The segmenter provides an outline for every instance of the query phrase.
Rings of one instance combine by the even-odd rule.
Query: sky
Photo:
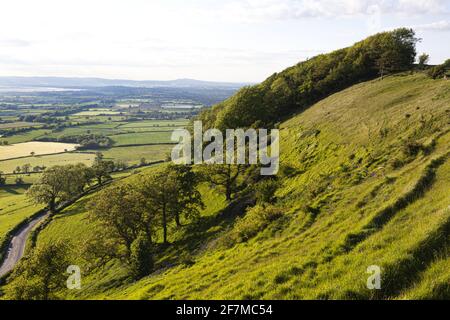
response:
[[[320,1],[306,0],[122,0],[1,0],[0,7],[0,76],[50,76],[99,77],[115,79],[162,80],[185,78],[215,81],[246,82],[259,82],[274,73],[315,55],[348,46],[374,33],[399,27],[412,27],[423,40],[418,45],[418,53],[427,52],[430,56],[430,63],[441,63],[450,57],[450,0],[324,0]]]

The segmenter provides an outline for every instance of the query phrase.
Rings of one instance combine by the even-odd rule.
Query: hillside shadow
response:
[[[254,205],[254,199],[250,195],[233,201],[225,208],[221,210],[215,215],[200,218],[190,224],[181,227],[180,239],[166,245],[162,244],[157,245],[156,254],[157,260],[161,259],[156,269],[161,268],[169,268],[181,263],[188,265],[196,263],[192,260],[202,252],[207,249],[210,244],[217,239],[218,235],[229,227],[235,222],[236,218],[243,215],[247,207]]]
[[[1,189],[13,195],[17,195],[22,194],[16,190],[18,187],[7,186],[3,186]]]

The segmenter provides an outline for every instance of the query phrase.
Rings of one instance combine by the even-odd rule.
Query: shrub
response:
[[[423,145],[417,142],[412,140],[409,140],[405,142],[402,147],[402,151],[405,156],[410,157],[416,156],[418,153],[424,149]]]
[[[133,278],[137,280],[150,274],[153,268],[153,261],[151,253],[151,244],[148,238],[145,234],[141,232],[137,238],[133,242],[131,246],[130,263],[130,267],[132,274]]]
[[[447,59],[443,64],[435,66],[431,68],[427,71],[427,75],[433,79],[443,78],[447,73],[450,68],[450,59]]]
[[[276,200],[275,193],[276,191],[279,187],[279,183],[277,180],[273,179],[267,179],[260,182],[256,185],[256,199],[258,203],[272,203]]]

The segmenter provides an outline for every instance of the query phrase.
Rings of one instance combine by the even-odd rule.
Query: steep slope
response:
[[[223,199],[207,188],[201,189],[207,200],[207,208],[198,222],[181,230],[173,240],[175,246],[158,257],[161,268],[151,275],[135,283],[129,282],[122,266],[116,262],[84,278],[84,288],[78,292],[67,292],[67,298],[160,299],[210,299],[233,298],[277,299],[408,298],[449,298],[450,267],[449,262],[450,190],[450,82],[446,80],[432,80],[421,74],[400,74],[383,79],[365,82],[330,96],[281,124],[281,171],[280,175],[281,187],[277,190],[275,203],[266,207],[259,206],[248,210],[244,218],[228,218]],[[84,205],[81,201],[56,218],[40,235],[38,241],[44,242],[62,238],[80,242],[84,232],[96,232],[86,219]],[[370,265],[381,266],[381,290],[369,290],[366,286],[368,275],[366,271]],[[258,213],[268,213],[271,209],[283,213],[260,224]],[[247,228],[253,228],[250,236],[236,238],[235,234],[249,234]],[[178,259],[186,253],[190,259]]]

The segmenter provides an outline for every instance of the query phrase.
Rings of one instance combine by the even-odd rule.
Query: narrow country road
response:
[[[44,212],[35,218],[18,230],[10,242],[8,248],[6,256],[2,263],[0,260],[0,277],[6,274],[13,269],[24,254],[27,240],[30,233],[35,226],[49,216],[50,212]],[[108,185],[113,181],[121,180],[127,177],[127,176],[106,181],[103,185],[95,185],[86,190],[74,198],[70,200],[64,202],[57,206],[56,211],[59,212],[79,200],[79,199]],[[150,164],[144,165],[146,166],[153,165],[161,162],[162,161],[157,161]]]
[[[45,213],[32,220],[17,232],[12,239],[9,245],[6,257],[0,267],[0,277],[4,275],[13,269],[24,254],[25,249],[27,240],[30,233],[35,226],[49,215]]]

